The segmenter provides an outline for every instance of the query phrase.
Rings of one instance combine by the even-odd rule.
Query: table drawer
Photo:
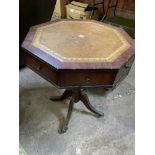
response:
[[[103,71],[105,70],[100,71],[96,70],[97,71],[90,71],[86,70],[88,71],[83,71],[67,72],[62,74],[60,78],[61,80],[60,79],[61,83],[60,81],[61,86],[89,86],[87,87],[92,86],[99,86],[108,85],[112,85],[115,79],[115,78],[117,71]]]
[[[57,76],[58,76],[56,71],[51,67],[47,64],[41,61],[35,57],[30,54],[26,53],[25,52],[25,57],[26,65],[29,67],[34,71],[44,78],[50,82],[52,82],[53,84],[53,82],[57,84]]]

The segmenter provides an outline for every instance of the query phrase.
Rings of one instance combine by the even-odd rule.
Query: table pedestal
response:
[[[79,89],[75,89],[71,90],[65,90],[65,91],[61,96],[57,97],[51,97],[50,100],[55,101],[60,101],[65,99],[69,97],[71,97],[71,99],[69,105],[67,116],[64,122],[62,129],[61,128],[60,133],[62,133],[66,132],[67,128],[68,130],[68,125],[72,112],[74,103],[77,103],[78,101],[82,101],[82,102],[87,108],[88,109],[92,112],[98,115],[98,116],[102,116],[105,114],[103,113],[98,111],[91,105],[87,95],[84,91],[85,90]]]

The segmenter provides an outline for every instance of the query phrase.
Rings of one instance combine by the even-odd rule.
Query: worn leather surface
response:
[[[51,24],[40,27],[37,30],[34,38],[32,44],[36,47],[58,58],[59,60],[64,61],[82,61],[80,62],[87,61],[92,61],[90,62],[96,61],[94,62],[99,61],[112,62],[116,59],[124,52],[128,49],[129,45],[129,44],[122,35],[116,28],[106,24],[99,24],[88,21],[89,22],[77,21],[62,21],[60,22]]]

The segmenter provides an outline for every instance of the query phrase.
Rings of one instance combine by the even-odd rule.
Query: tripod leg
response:
[[[63,94],[60,96],[51,97],[50,100],[55,101],[60,101],[72,96],[72,91],[70,90],[65,90]]]
[[[98,115],[98,116],[102,116],[105,114],[103,113],[98,111],[91,105],[89,100],[87,94],[83,93],[81,93],[80,99],[89,110],[94,113]]]
[[[62,129],[59,130],[59,133],[65,133],[66,132],[68,128],[68,124],[71,116],[74,103],[74,99],[73,97],[70,101],[68,111],[67,116],[64,122]]]

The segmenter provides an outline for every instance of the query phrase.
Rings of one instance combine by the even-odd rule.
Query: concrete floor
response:
[[[59,90],[32,71],[27,68],[21,70],[19,75],[20,77],[20,143],[27,153],[29,155],[134,155],[135,135],[134,137],[135,129],[135,110],[134,99],[135,95],[134,76],[134,64],[128,76],[122,82],[117,88],[112,91],[105,91],[102,89],[88,89],[87,92],[90,100],[93,105],[98,109],[104,112],[105,116],[100,118],[95,117],[92,113],[87,110],[80,102],[76,104],[71,118],[68,131],[64,134],[58,134],[58,129],[61,125],[66,114],[68,106],[68,99],[62,102],[54,102],[49,100],[50,96],[60,95],[64,90]]]

